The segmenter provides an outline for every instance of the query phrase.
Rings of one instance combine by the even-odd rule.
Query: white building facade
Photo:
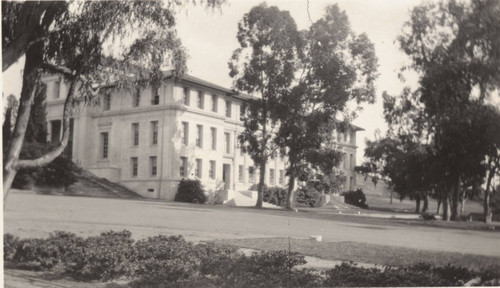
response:
[[[112,90],[100,96],[100,105],[85,108],[79,107],[75,108],[70,125],[70,141],[68,145],[67,152],[77,164],[98,176],[123,185],[144,197],[169,200],[174,199],[179,181],[184,178],[199,178],[206,190],[215,190],[217,185],[223,185],[226,191],[245,191],[258,182],[259,173],[250,157],[239,149],[237,137],[244,129],[241,119],[242,106],[248,96],[240,95],[231,90],[186,74],[180,81],[167,76],[155,94],[150,87],[136,92],[121,90]],[[63,107],[68,86],[56,76],[48,76],[43,79],[47,86],[47,114],[49,141],[58,142],[62,133]],[[354,171],[356,148],[355,130],[346,136],[339,136],[339,146],[347,154],[341,167],[347,177],[346,187],[355,188],[355,176]],[[265,180],[267,186],[283,186],[287,185],[286,168],[286,156],[278,155],[268,161]]]

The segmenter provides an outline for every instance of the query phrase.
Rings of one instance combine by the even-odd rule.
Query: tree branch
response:
[[[14,166],[16,169],[27,168],[40,167],[48,164],[61,155],[66,147],[69,140],[70,129],[69,120],[71,112],[71,104],[74,97],[75,84],[76,80],[74,78],[71,82],[67,97],[64,105],[63,120],[63,136],[59,146],[55,148],[55,149],[36,159],[28,160],[19,160],[15,161]]]

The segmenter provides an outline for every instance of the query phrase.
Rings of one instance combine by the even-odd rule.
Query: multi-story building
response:
[[[162,85],[156,90],[149,88],[140,91],[110,90],[101,96],[99,105],[88,107],[77,107],[70,122],[70,140],[67,151],[74,161],[91,172],[99,176],[126,186],[144,197],[172,200],[175,195],[179,181],[183,178],[199,178],[206,189],[212,190],[222,183],[227,191],[245,191],[258,181],[259,172],[248,154],[242,152],[238,145],[237,136],[244,130],[241,117],[244,112],[243,104],[249,97],[212,83],[187,75],[180,80],[175,80],[168,72]],[[59,141],[62,133],[63,97],[67,92],[68,86],[56,76],[48,76],[43,79],[47,86],[47,116],[50,141]],[[287,184],[285,174],[286,156],[278,155],[268,161],[265,181],[268,186],[283,186]],[[346,154],[345,168],[347,176],[346,187],[354,187],[355,179],[353,169],[355,161],[355,130],[346,138],[338,138]]]

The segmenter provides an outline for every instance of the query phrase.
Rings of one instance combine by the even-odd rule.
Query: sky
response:
[[[266,2],[270,6],[276,6],[281,10],[287,10],[295,20],[299,29],[307,29],[311,24],[308,14],[308,6],[311,19],[314,22],[323,16],[326,6],[332,4],[338,4],[341,9],[345,11],[350,21],[352,30],[357,34],[366,33],[369,39],[374,43],[379,65],[378,69],[379,77],[376,82],[376,104],[362,104],[363,109],[353,123],[365,129],[365,131],[358,132],[357,142],[359,147],[357,153],[357,165],[362,164],[365,138],[373,140],[375,130],[379,129],[384,136],[387,127],[383,118],[382,99],[381,95],[385,91],[392,95],[398,95],[405,85],[415,86],[415,79],[410,79],[404,84],[397,77],[399,69],[409,61],[396,42],[397,36],[401,34],[403,25],[409,18],[409,11],[413,6],[418,5],[420,1],[400,0],[340,0],[336,1],[318,0],[271,0]],[[179,12],[177,19],[177,26],[178,34],[189,53],[187,64],[189,74],[228,88],[232,88],[232,81],[229,75],[228,62],[234,50],[239,46],[236,37],[238,23],[251,8],[264,2],[260,0],[228,0],[229,3],[214,11],[210,11],[201,6],[189,6]],[[12,94],[19,95],[21,87],[21,71],[24,60],[22,59],[3,74],[3,92],[5,96]]]

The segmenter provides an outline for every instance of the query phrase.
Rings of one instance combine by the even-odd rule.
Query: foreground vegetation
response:
[[[98,236],[83,238],[67,232],[55,232],[45,239],[35,238],[21,239],[9,234],[4,235],[4,259],[7,267],[30,270],[57,271],[78,281],[106,281],[120,279],[130,280],[124,287],[298,287],[365,286],[452,286],[463,285],[473,279],[477,285],[498,285],[500,274],[497,270],[491,269],[476,271],[461,267],[448,266],[436,267],[421,263],[409,266],[377,268],[364,268],[345,263],[327,271],[321,271],[299,267],[306,263],[303,255],[285,250],[253,253],[250,257],[239,253],[234,247],[209,243],[196,244],[186,241],[180,236],[157,236],[137,241],[132,240],[130,231],[106,232]]]

